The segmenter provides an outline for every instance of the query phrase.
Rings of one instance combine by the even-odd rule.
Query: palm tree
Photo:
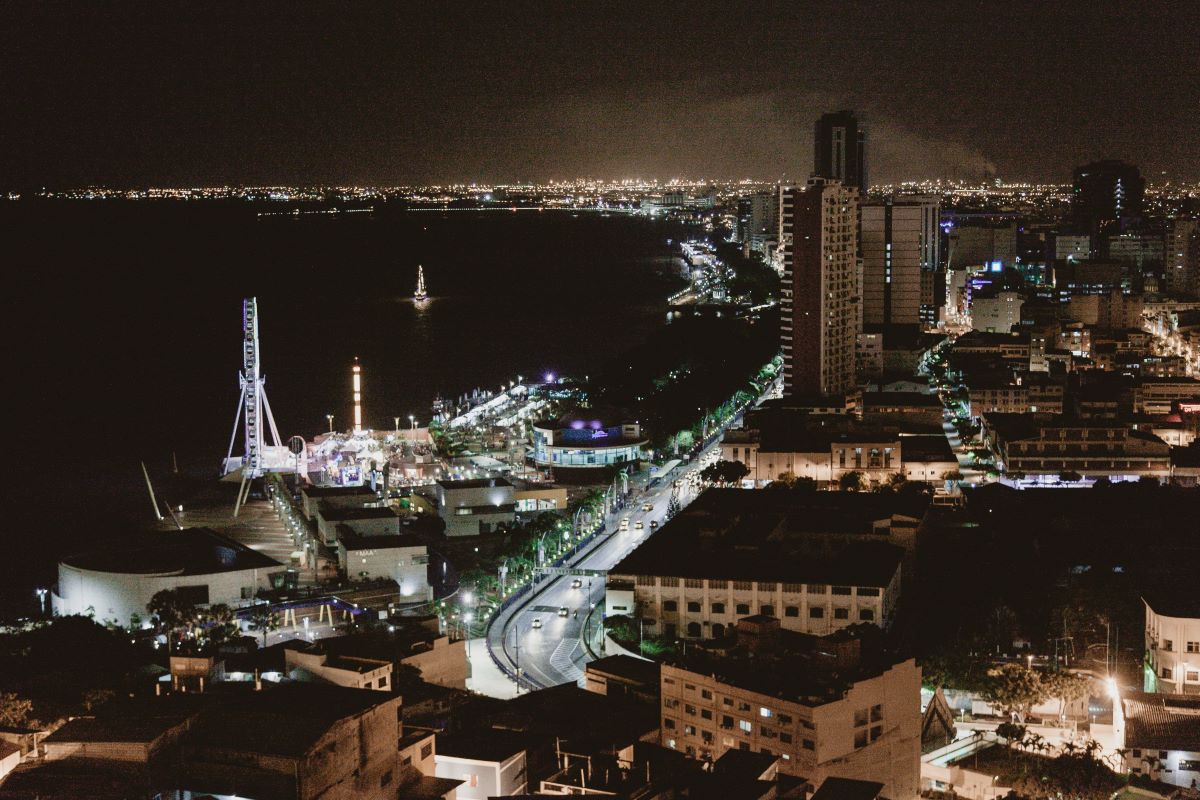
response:
[[[250,629],[261,633],[263,640],[263,648],[267,646],[267,636],[279,627],[277,615],[272,611],[269,604],[264,602],[252,606],[248,619]]]

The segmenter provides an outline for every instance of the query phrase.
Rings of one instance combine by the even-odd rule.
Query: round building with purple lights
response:
[[[607,415],[594,409],[585,409],[556,418],[537,421],[533,427],[533,456],[538,466],[551,468],[557,478],[582,482],[606,480],[613,471],[634,464],[641,459],[648,440],[643,434],[640,422],[623,420],[615,414]]]

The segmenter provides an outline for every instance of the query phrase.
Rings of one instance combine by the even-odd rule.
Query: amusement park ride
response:
[[[284,445],[280,437],[265,390],[265,378],[262,373],[258,328],[258,312],[256,298],[246,298],[243,302],[243,366],[239,375],[240,397],[228,451],[223,463],[222,476],[224,480],[241,480],[244,493],[248,492],[250,481],[271,472],[292,472],[303,474],[306,462],[302,439],[298,448],[294,442]],[[239,423],[243,428],[244,454],[235,457],[232,452],[237,439]],[[272,444],[267,444],[264,440],[264,425],[269,427]]]

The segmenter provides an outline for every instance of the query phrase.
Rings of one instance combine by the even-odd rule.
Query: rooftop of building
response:
[[[70,720],[43,740],[46,744],[112,742],[149,744],[174,729],[185,723],[190,715],[186,713],[81,717]]]
[[[955,348],[969,348],[978,347],[995,348],[1003,346],[1020,345],[1029,345],[1029,332],[1002,333],[973,330],[959,336],[954,343]]]
[[[343,521],[389,519],[395,518],[399,515],[391,506],[365,507],[346,507],[326,505],[320,509],[319,515],[326,521]]]
[[[437,753],[442,756],[494,763],[503,763],[524,752],[530,745],[530,737],[524,733],[486,728],[438,738]]]
[[[758,616],[739,620],[736,639],[691,644],[686,653],[666,658],[664,665],[702,676],[726,685],[810,707],[840,700],[853,684],[876,677],[906,660],[883,647],[883,631],[870,624],[854,625],[827,636],[815,636],[779,629],[777,619]],[[770,635],[769,646],[751,646],[743,641],[743,631],[749,628],[765,629]]]
[[[399,703],[399,696],[387,692],[362,690],[323,684],[301,683],[283,683],[269,689],[254,691],[252,685],[231,684],[222,686],[223,691],[210,690],[201,695],[200,712],[189,735],[189,742],[201,747],[302,758],[340,720],[358,716],[384,704]]]
[[[1155,694],[1140,692],[1129,692],[1121,696],[1125,717],[1125,747],[1130,748],[1140,748],[1162,750],[1200,751],[1200,695]]]
[[[76,568],[107,573],[200,575],[254,569],[270,569],[284,566],[278,562],[229,537],[208,528],[189,528],[184,530],[129,534],[117,544],[107,544],[94,550],[66,557],[62,563]]]
[[[827,777],[813,796],[811,800],[876,800],[885,786],[881,783],[836,777]]]
[[[378,493],[366,485],[346,486],[317,486],[307,485],[301,488],[301,492],[309,497],[320,498],[355,496],[373,496]]]
[[[863,393],[861,400],[864,410],[869,411],[882,407],[936,408],[940,409],[942,405],[940,398],[934,394],[918,392],[896,391],[872,391]]]
[[[872,533],[874,522],[899,514],[922,516],[928,499],[856,493],[751,492],[735,489],[710,489],[611,569],[612,575],[651,575],[739,580],[757,580],[887,587],[901,564],[902,549],[880,541],[851,541],[835,554],[810,552],[806,533]]]
[[[457,480],[441,479],[436,484],[446,491],[463,490],[470,490],[486,488],[512,488],[514,484],[502,476],[492,478],[466,479]]]
[[[660,669],[659,663],[628,655],[618,654],[598,659],[590,662],[586,666],[586,671],[613,677],[629,682],[657,688]]]
[[[348,551],[411,548],[422,548],[426,547],[425,543],[417,536],[413,534],[391,534],[381,535],[361,534],[357,532],[350,526],[343,524],[339,524],[336,529],[339,546]]]
[[[490,718],[493,728],[517,732],[545,741],[559,739],[562,749],[577,753],[619,750],[645,738],[659,727],[658,707],[619,694],[605,695],[585,690],[571,682],[517,697],[504,703]],[[587,726],[579,726],[579,720],[588,720]]]
[[[944,434],[923,434],[919,435],[905,435],[900,438],[902,450],[902,459],[906,462],[955,462],[956,458],[948,440]]]

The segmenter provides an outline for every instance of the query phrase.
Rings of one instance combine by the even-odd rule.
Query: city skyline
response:
[[[939,177],[1067,182],[1074,166],[1103,157],[1136,162],[1150,181],[1197,179],[1196,131],[1196,22],[1160,3],[1120,11],[1075,5],[995,11],[940,5],[840,8],[769,6],[751,14],[626,7],[626,13],[532,5],[474,7],[470,16],[450,17],[437,7],[356,6],[351,14],[313,5],[281,15],[264,3],[235,10],[71,9],[7,3],[3,15],[0,188],[103,185],[390,185],[419,183],[540,181],[566,175],[691,175],[801,182],[809,175],[813,120],[830,109],[853,108],[870,135],[871,177],[880,182]]]

